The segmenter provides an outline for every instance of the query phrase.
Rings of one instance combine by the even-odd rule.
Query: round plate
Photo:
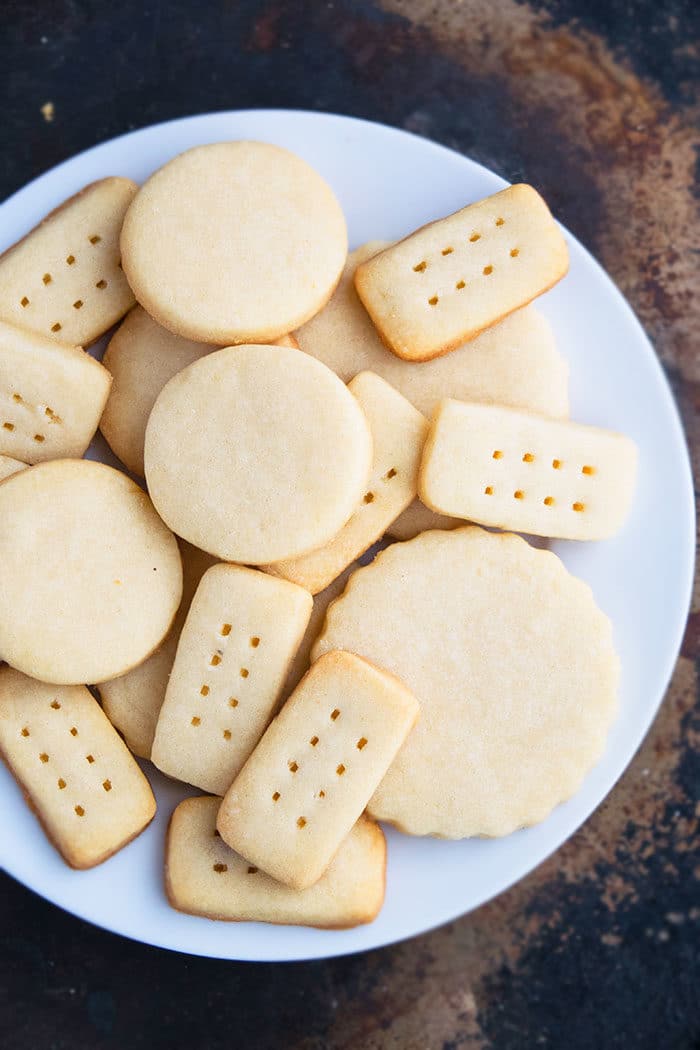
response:
[[[552,545],[571,571],[589,582],[599,603],[611,618],[622,665],[620,708],[604,758],[590,774],[578,794],[539,825],[501,839],[452,842],[406,837],[390,830],[386,903],[375,923],[351,931],[337,931],[216,922],[175,912],[165,901],[162,873],[165,829],[175,803],[194,791],[167,781],[148,765],[159,806],[156,820],[141,837],[103,865],[86,873],[70,871],[46,839],[6,768],[0,768],[0,861],[8,872],[47,899],[95,924],[144,942],[194,954],[240,960],[293,960],[335,956],[380,946],[419,933],[473,909],[528,873],[572,834],[607,794],[635,753],[663,697],[678,652],[689,604],[694,552],[694,501],[688,454],[674,402],[654,352],[629,306],[597,263],[566,230],[571,258],[570,274],[537,303],[553,324],[559,347],[570,363],[572,418],[630,434],[640,447],[640,473],[633,513],[621,535],[604,543],[558,542]],[[392,240],[504,187],[503,180],[472,161],[428,141],[385,126],[337,116],[287,111],[244,111],[192,117],[137,131],[96,147],[68,161],[29,184],[0,207],[0,251],[10,245],[60,202],[93,180],[116,173],[141,181],[177,153],[198,144],[240,138],[269,141],[297,152],[321,172],[334,188],[347,215],[351,248],[371,239]],[[91,454],[115,462],[99,441]]]

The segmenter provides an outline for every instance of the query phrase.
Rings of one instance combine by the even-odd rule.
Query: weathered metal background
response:
[[[283,105],[349,113],[385,121],[449,144],[504,174],[536,183],[559,215],[596,255],[632,302],[653,341],[678,397],[696,465],[700,451],[700,367],[698,166],[700,5],[694,0],[545,0],[538,2],[463,0],[360,2],[129,2],[4,0],[0,5],[0,198],[75,151],[136,126],[210,109]],[[520,885],[476,913],[429,935],[389,949],[329,963],[257,967],[184,958],[123,941],[62,914],[5,877],[0,882],[0,1040],[5,1050],[265,1047],[305,1050],[372,1048],[526,1048],[670,1050],[700,1047],[700,716],[697,675],[700,658],[700,610],[697,600],[666,702],[641,752],[605,804],[568,844]]]

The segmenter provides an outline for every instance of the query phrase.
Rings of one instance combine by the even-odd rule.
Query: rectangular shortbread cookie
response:
[[[21,240],[0,256],[0,318],[53,338],[84,346],[94,342],[134,304],[135,298],[120,267],[119,237],[124,216],[138,188],[130,179],[110,177],[90,184],[47,216]]]
[[[151,758],[155,765],[170,776],[222,796],[258,742],[270,720],[296,650],[304,634],[312,608],[311,594],[294,584],[239,565],[219,564],[209,569],[201,579],[181,633],[175,659],[155,731]]]
[[[532,186],[520,183],[424,227],[402,241],[360,264],[355,273],[355,288],[387,347],[405,360],[426,361],[458,347],[550,288],[568,272],[568,252],[564,238],[542,198]]]
[[[140,833],[153,818],[157,806],[147,780],[95,699],[84,686],[53,686],[35,681],[6,666],[0,669],[0,752],[19,783],[31,808],[68,864],[75,868],[88,868],[102,862]]]
[[[482,524],[549,537],[588,540],[606,539],[621,529],[632,502],[636,475],[637,451],[633,441],[624,435],[590,426],[541,418],[502,407],[470,404],[449,400],[443,401],[435,414],[423,455],[420,479],[420,498],[434,510]]]
[[[358,819],[412,727],[418,714],[418,702],[401,681],[350,652],[333,651],[320,658],[311,668],[271,725],[225,796],[216,825],[226,844],[277,880],[296,889],[305,889],[318,881]]]
[[[315,594],[323,590],[352,562],[370,547],[413,500],[417,491],[417,477],[421,454],[427,431],[427,422],[420,412],[388,383],[372,372],[362,372],[349,383],[348,387],[359,402],[367,418],[373,438],[373,464],[367,490],[358,508],[337,535],[325,546],[300,557],[266,566],[266,571],[297,583]]]
[[[381,827],[363,815],[344,841],[323,877],[313,886],[305,890],[294,890],[276,881],[230,849],[216,831],[216,818],[221,802],[216,796],[186,799],[175,809],[170,823],[166,848],[165,875],[167,895],[172,906],[181,911],[214,919],[300,925],[327,928],[346,928],[371,922],[381,909],[385,890],[386,844]]]
[[[58,342],[43,335],[0,321],[0,452],[31,464],[50,459],[82,457],[94,435],[110,391],[111,377],[109,371],[78,347]]]

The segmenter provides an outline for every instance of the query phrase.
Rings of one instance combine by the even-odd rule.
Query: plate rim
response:
[[[557,842],[544,850],[533,865],[527,858],[512,866],[512,875],[463,910],[445,915],[369,944],[335,946],[332,942],[319,941],[313,950],[286,954],[264,953],[256,955],[221,954],[203,946],[177,944],[149,933],[145,937],[109,924],[109,917],[95,918],[49,896],[35,881],[16,875],[0,857],[0,866],[10,877],[62,910],[111,933],[148,945],[195,956],[230,960],[269,962],[305,961],[352,955],[397,943],[428,932],[469,913],[506,891],[545,861],[576,833],[608,796],[633,760],[661,707],[677,662],[692,597],[695,560],[696,514],[691,460],[679,409],[661,362],[641,322],[613,279],[593,255],[569,229],[563,227],[568,241],[594,269],[596,277],[607,286],[607,298],[612,297],[616,312],[621,308],[627,322],[636,328],[656,382],[656,392],[663,399],[672,438],[680,457],[677,465],[683,477],[686,501],[681,511],[684,521],[679,527],[686,542],[684,561],[688,568],[683,599],[676,604],[672,633],[675,639],[658,671],[659,694],[650,710],[636,719],[633,746],[624,759],[615,761],[612,779],[606,777],[603,792],[596,791],[596,799],[563,835],[556,833]],[[17,189],[0,204],[0,215],[56,178],[66,169],[105,147],[134,141],[175,126],[199,125],[209,120],[286,118],[347,123],[387,135],[416,140],[420,147],[473,166],[483,174],[505,186],[509,183],[491,169],[454,149],[404,129],[359,117],[321,111],[273,107],[233,110],[223,109],[171,119],[131,130],[96,143],[65,159]],[[371,924],[359,930],[372,930]],[[264,126],[260,134],[265,138]]]

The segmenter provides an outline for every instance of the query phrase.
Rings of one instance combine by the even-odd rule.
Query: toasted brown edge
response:
[[[138,767],[142,777],[148,788],[152,805],[152,810],[145,823],[113,848],[96,855],[94,859],[82,862],[62,850],[58,843],[52,835],[33,796],[19,775],[5,750],[0,746],[0,757],[12,775],[20,790],[27,806],[35,817],[47,839],[69,867],[75,870],[88,870],[101,864],[121,850],[140,835],[150,824],[156,815],[157,803],[150,783],[142,770]],[[130,757],[135,761],[130,752]]]
[[[130,184],[134,190],[132,201],[139,187],[137,183],[125,176],[108,176],[101,179],[95,180],[85,186],[53,209],[29,230],[26,234],[0,254],[0,265],[39,229],[54,219],[62,212],[77,202],[89,192],[99,185],[116,181]],[[125,279],[134,301],[122,311],[113,316],[96,334],[92,334],[85,342],[88,346],[95,342],[127,313],[137,300],[125,274]],[[37,329],[28,329],[33,332]],[[74,346],[77,344],[68,344]]]
[[[430,353],[410,353],[404,346],[392,342],[379,323],[376,315],[363,296],[363,284],[370,265],[376,258],[409,240],[414,236],[451,217],[455,212],[425,224],[413,231],[405,237],[389,246],[359,265],[355,271],[353,282],[357,295],[368,314],[383,344],[400,359],[419,363],[426,362],[445,355],[473,340],[483,332],[493,327],[518,310],[528,305],[555,286],[568,272],[570,264],[568,248],[566,252],[565,264],[558,276],[528,299],[503,312],[489,324],[478,328],[466,329],[463,334]],[[535,194],[547,210],[553,222],[557,225],[547,203],[538,191],[528,183],[515,183],[498,192],[524,187]],[[472,203],[478,204],[481,200]]]
[[[359,819],[365,819],[372,828],[379,844],[381,838],[382,854],[381,891],[376,907],[367,912],[367,916],[343,923],[333,924],[297,923],[233,917],[203,910],[196,911],[185,908],[177,903],[170,878],[169,861],[172,828],[176,814],[179,808],[192,800],[203,796],[193,796],[179,802],[170,815],[166,832],[164,862],[164,888],[169,905],[178,912],[215,921],[235,923],[250,922],[260,922],[266,925],[289,926],[297,926],[327,930],[342,930],[372,923],[383,907],[386,893],[387,851],[386,837],[380,824],[364,812]],[[214,798],[219,796],[204,796]]]

